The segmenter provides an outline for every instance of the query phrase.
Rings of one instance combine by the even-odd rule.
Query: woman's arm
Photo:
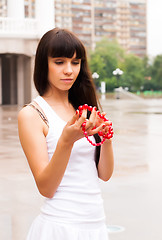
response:
[[[68,163],[71,152],[74,142],[84,136],[81,130],[81,124],[85,121],[86,117],[85,111],[80,118],[78,113],[74,115],[64,128],[61,136],[58,141],[56,148],[51,161],[49,161],[48,156],[46,141],[45,132],[47,132],[47,128],[46,124],[42,121],[36,111],[31,108],[27,107],[22,109],[19,113],[18,118],[18,122],[19,136],[21,144],[28,161],[30,167],[33,174],[38,188],[41,194],[46,197],[51,198],[54,194],[58,187],[63,177],[66,167]]]
[[[109,180],[113,172],[114,166],[114,161],[113,152],[112,141],[111,139],[107,139],[101,146],[100,156],[98,166],[98,175],[102,180],[107,181]],[[86,131],[87,131],[89,135],[93,135],[94,133],[92,129],[95,125],[97,128],[96,127],[97,132],[101,130],[107,133],[110,124],[111,127],[111,122],[109,121],[104,122],[103,119],[100,118],[94,108],[90,116],[89,120],[86,124]],[[101,114],[104,116],[107,114],[104,112]]]
[[[113,152],[112,141],[110,138],[108,141],[107,139],[101,147],[100,157],[98,165],[98,174],[99,178],[103,180],[103,181],[107,181],[111,178],[114,168],[114,159]]]

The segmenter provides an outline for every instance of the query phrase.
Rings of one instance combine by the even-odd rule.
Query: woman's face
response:
[[[80,71],[81,63],[81,59],[77,59],[76,57],[76,53],[75,52],[72,58],[58,57],[56,58],[48,57],[48,80],[50,84],[50,87],[54,90],[64,91],[68,91],[72,86],[76,80],[78,75]]]

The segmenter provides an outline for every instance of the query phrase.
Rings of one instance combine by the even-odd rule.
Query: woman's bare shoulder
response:
[[[18,115],[18,123],[19,127],[20,125],[24,127],[36,128],[40,127],[42,129],[43,125],[44,127],[42,120],[40,120],[40,117],[38,113],[34,108],[29,105],[24,106],[19,112]]]
[[[35,118],[37,115],[35,110],[28,105],[25,106],[19,111],[18,116],[18,120],[29,120]]]

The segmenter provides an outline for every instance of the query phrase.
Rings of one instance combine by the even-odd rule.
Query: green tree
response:
[[[120,66],[120,61],[121,63],[124,59],[124,51],[118,43],[114,41],[110,41],[106,38],[103,38],[101,41],[96,44],[96,47],[94,51],[90,53],[90,66],[92,73],[96,71],[99,75],[100,76],[98,80],[96,80],[96,85],[99,86],[101,81],[103,81],[104,80],[107,84],[108,87],[109,83],[110,81],[111,83],[111,89],[115,87],[116,87],[116,81],[113,76],[112,73],[116,68]]]
[[[115,88],[120,86],[129,88],[129,90],[134,91],[140,90],[144,87],[148,86],[148,82],[151,83],[148,79],[150,79],[151,73],[154,74],[155,79],[159,84],[159,80],[160,70],[157,74],[157,66],[160,66],[160,60],[161,58],[156,61],[155,67],[152,69],[155,70],[151,72],[152,67],[149,63],[149,60],[147,56],[142,59],[132,54],[128,54],[116,41],[110,41],[106,38],[104,38],[99,42],[97,43],[94,51],[90,53],[90,66],[92,73],[97,72],[100,76],[98,80],[97,78],[95,84],[99,87],[101,81],[106,81],[107,91],[113,91]],[[117,77],[113,76],[113,72],[116,68],[120,68],[124,73],[117,81]]]
[[[155,85],[152,80],[151,73],[152,69],[152,65],[148,56],[145,56],[143,59],[143,63],[144,75],[144,79],[143,90],[150,90],[155,89]]]
[[[156,89],[158,90],[162,89],[162,55],[157,55],[154,60],[152,66],[151,74],[152,78],[152,81],[151,81]]]
[[[122,66],[124,73],[124,77],[122,86],[127,87],[130,89],[128,90],[135,91],[140,90],[144,83],[144,69],[143,60],[137,56],[136,56],[132,54],[127,54],[125,57],[125,61],[124,61]]]

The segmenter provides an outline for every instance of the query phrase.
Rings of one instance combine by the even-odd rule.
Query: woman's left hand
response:
[[[96,107],[93,107],[91,114],[89,119],[87,120],[86,121],[85,129],[88,135],[93,135],[97,132],[101,131],[104,133],[102,134],[107,134],[109,129],[109,125],[110,126],[113,124],[109,121],[104,121],[104,119],[100,117],[98,113],[100,112],[98,111],[96,111]],[[104,117],[106,116],[106,113],[104,112],[100,114]]]

